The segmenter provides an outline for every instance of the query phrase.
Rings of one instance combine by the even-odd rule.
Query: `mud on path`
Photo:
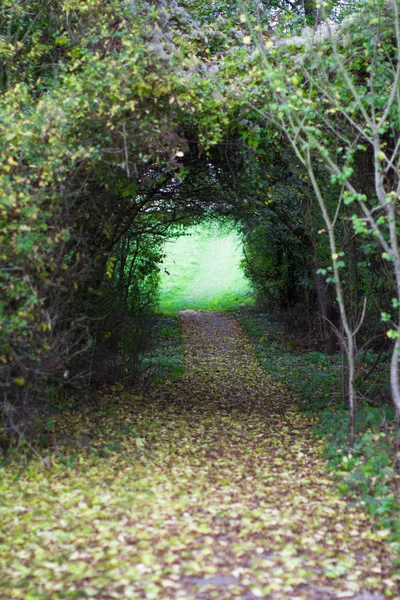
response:
[[[334,600],[345,597],[355,600],[378,600],[388,597],[399,599],[399,582],[391,568],[390,546],[384,543],[384,532],[373,531],[369,517],[361,510],[344,504],[326,473],[320,443],[310,435],[308,419],[297,411],[287,390],[272,381],[261,369],[235,319],[223,314],[182,311],[181,318],[185,348],[186,373],[180,381],[157,384],[142,399],[141,413],[130,409],[132,398],[122,398],[121,408],[104,427],[105,432],[134,423],[141,435],[125,437],[123,452],[111,453],[106,461],[82,460],[82,468],[73,477],[53,478],[40,482],[41,499],[26,513],[27,485],[20,483],[19,513],[10,501],[7,511],[6,535],[17,540],[13,561],[18,560],[21,580],[12,582],[13,568],[7,557],[1,562],[8,585],[0,594],[0,598],[62,598],[89,597],[101,599],[203,599]]]

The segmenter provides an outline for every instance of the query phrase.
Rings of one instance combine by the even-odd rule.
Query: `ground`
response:
[[[384,540],[387,532],[374,529],[370,518],[360,507],[350,506],[340,498],[326,472],[321,443],[313,438],[307,418],[296,407],[288,390],[273,381],[263,372],[236,320],[229,315],[188,310],[181,313],[185,350],[186,374],[179,380],[148,385],[140,396],[121,391],[116,405],[115,396],[104,394],[98,420],[94,423],[92,414],[75,416],[77,450],[71,453],[69,469],[56,463],[46,472],[28,464],[23,471],[5,469],[0,490],[3,501],[0,512],[3,531],[0,549],[0,598],[26,600],[89,597],[100,599],[202,599],[335,600],[343,597],[358,600],[400,599],[399,580],[392,568],[391,546]],[[67,467],[69,456],[62,455]]]

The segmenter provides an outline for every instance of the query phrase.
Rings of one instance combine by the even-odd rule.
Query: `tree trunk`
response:
[[[318,301],[322,335],[324,346],[324,351],[328,354],[334,354],[336,347],[336,336],[329,323],[333,311],[332,302],[327,284],[323,275],[318,272],[319,266],[313,261],[312,267],[314,283]]]

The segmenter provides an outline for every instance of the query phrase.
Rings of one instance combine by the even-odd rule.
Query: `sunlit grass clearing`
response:
[[[237,232],[233,229],[222,228],[215,225],[200,225],[186,230],[185,235],[167,242],[165,246],[166,257],[162,266],[161,280],[160,311],[166,313],[171,313],[184,309],[223,310],[232,309],[252,302],[253,298],[250,284],[244,275],[240,265],[243,255],[241,240]]]

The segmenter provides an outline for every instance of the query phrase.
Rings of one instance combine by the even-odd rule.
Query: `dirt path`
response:
[[[118,452],[110,453],[106,461],[85,459],[75,475],[53,476],[39,482],[21,478],[17,508],[14,495],[6,507],[6,536],[15,542],[13,556],[0,555],[5,577],[0,597],[22,599],[91,597],[101,599],[204,599],[335,600],[341,598],[368,600],[399,597],[399,582],[390,570],[389,546],[385,548],[382,532],[373,532],[368,517],[339,498],[325,472],[319,443],[310,437],[307,419],[296,411],[286,390],[271,381],[260,368],[235,320],[225,315],[184,311],[181,315],[186,353],[187,373],[181,381],[155,387],[141,414],[127,412],[129,398],[123,398],[120,410],[110,416],[110,423],[104,426],[104,436],[117,427],[141,424],[139,437],[127,435]],[[29,493],[35,496],[35,502],[28,503]]]

